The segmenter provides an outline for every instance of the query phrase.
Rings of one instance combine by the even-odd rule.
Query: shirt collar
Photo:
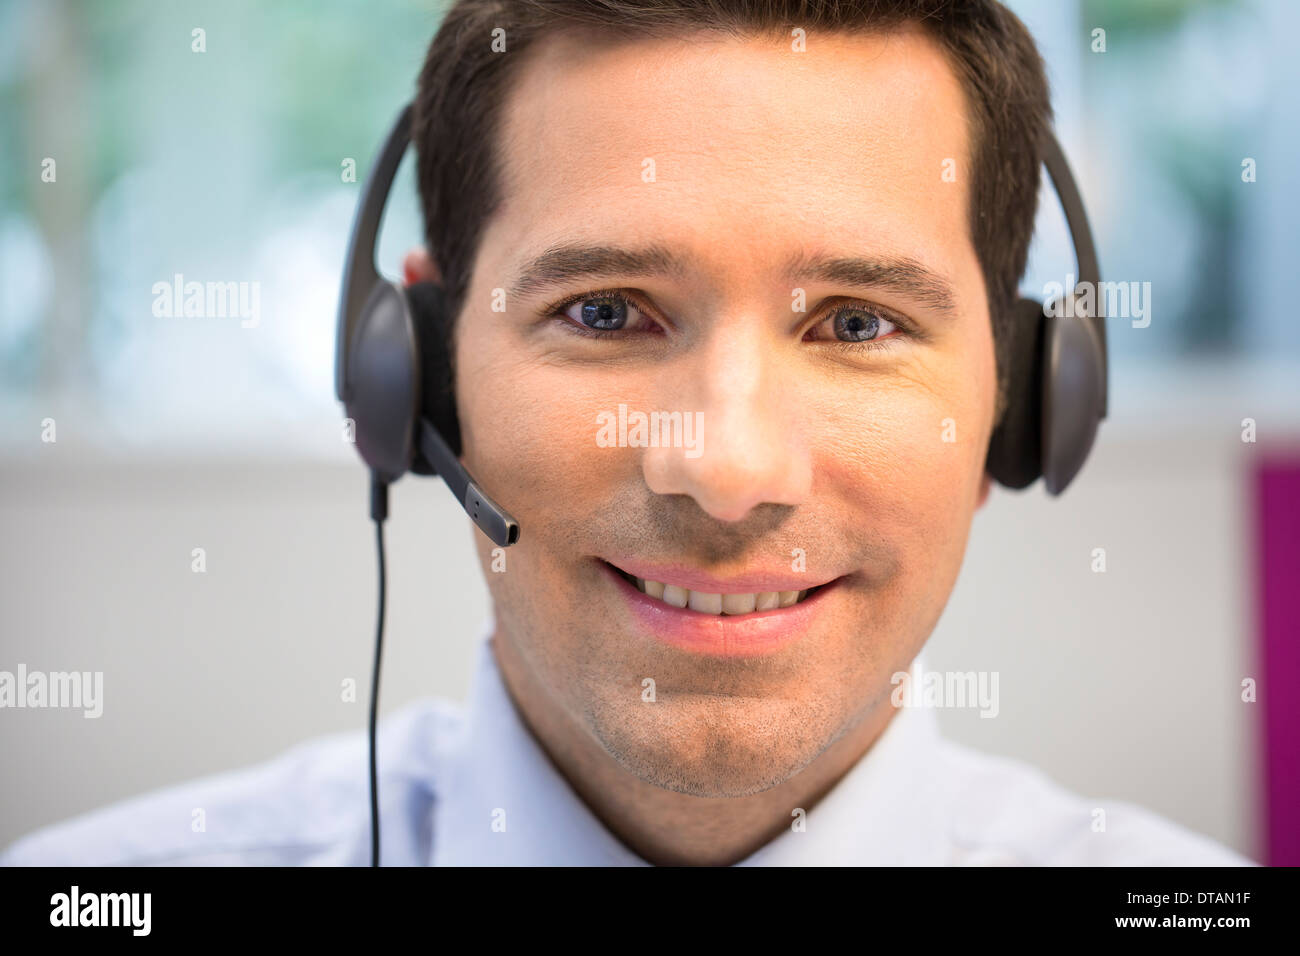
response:
[[[520,717],[500,673],[489,643],[494,627],[491,621],[479,640],[462,736],[453,744],[437,777],[432,859],[433,865],[650,865],[618,840],[594,815],[552,763]],[[804,818],[802,831],[792,826],[737,865],[937,865],[945,862],[940,791],[934,770],[939,740],[936,716],[927,708],[903,707],[868,751]],[[913,664],[914,678],[923,670],[919,656]]]

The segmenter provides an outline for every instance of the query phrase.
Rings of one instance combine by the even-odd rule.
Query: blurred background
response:
[[[344,435],[332,388],[335,309],[345,238],[373,150],[407,98],[445,5],[434,0],[222,2],[0,0],[0,670],[103,671],[104,712],[97,720],[73,710],[0,709],[0,847],[36,827],[151,788],[256,762],[316,734],[363,728],[374,611],[375,569],[364,473]],[[1049,68],[1058,127],[1092,214],[1105,279],[1150,284],[1149,324],[1110,319],[1111,411],[1086,470],[1062,499],[997,489],[975,523],[961,579],[923,659],[928,669],[998,671],[1000,716],[941,710],[944,732],[967,745],[1031,761],[1064,786],[1095,798],[1132,800],[1263,862],[1300,864],[1300,325],[1288,303],[1300,242],[1300,65],[1289,44],[1300,29],[1300,7],[1289,0],[1022,0],[1009,4],[1033,30]],[[466,520],[440,483],[407,478],[393,489],[383,711],[428,694],[463,699],[488,607]],[[257,283],[257,319],[158,316],[156,284],[184,280]],[[1062,215],[1046,191],[1024,290],[1038,296],[1073,265]],[[391,276],[421,232],[409,157],[388,210],[379,261]],[[341,701],[340,682],[352,677],[363,690],[356,704]],[[203,548],[207,570],[193,572],[193,549]]]

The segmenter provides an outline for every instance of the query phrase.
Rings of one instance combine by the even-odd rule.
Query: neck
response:
[[[883,731],[896,711],[887,700],[819,755],[809,766],[777,786],[746,797],[712,798],[674,792],[645,782],[627,771],[601,748],[593,736],[560,709],[499,630],[491,639],[491,647],[509,693],[525,725],[573,789],[605,827],[644,860],[657,865],[731,865],[748,857],[790,827],[795,807],[807,812],[858,762]]]

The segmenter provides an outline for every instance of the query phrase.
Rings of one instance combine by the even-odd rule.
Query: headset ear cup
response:
[[[461,451],[461,439],[455,399],[452,357],[451,322],[443,288],[436,283],[420,282],[406,288],[421,367],[422,383],[420,409],[422,416],[430,421],[457,456]],[[412,464],[412,471],[426,475],[436,474],[435,469],[417,453]]]
[[[1100,421],[1104,416],[1106,385],[1105,356],[1090,319],[1080,312],[1078,305],[1067,300],[1062,309],[1054,310],[1046,335],[1043,362],[1045,381],[1042,408],[1042,469],[1046,488],[1051,495],[1060,494],[1071,482],[1082,467],[1093,445]]]
[[[415,419],[418,411],[420,384],[417,351],[408,302],[400,287],[386,280],[379,280],[372,288],[360,313],[351,341],[347,344],[350,387],[345,405],[346,414],[354,423],[356,448],[368,467],[388,482],[397,481],[409,468],[412,460]]]
[[[1043,315],[1043,305],[1036,300],[1021,298],[1014,305],[1010,327],[1011,345],[1007,352],[1007,407],[991,438],[985,470],[1003,486],[1014,489],[1024,489],[1042,475],[1043,361],[1049,318]]]

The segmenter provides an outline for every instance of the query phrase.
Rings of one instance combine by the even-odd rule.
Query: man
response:
[[[984,464],[990,436],[1007,403],[1002,347],[1033,227],[1041,143],[1051,117],[1041,61],[1020,21],[992,2],[797,3],[774,0],[530,0],[509,4],[463,0],[448,13],[421,76],[414,129],[429,248],[406,259],[406,282],[440,281],[452,303],[456,442],[464,464],[527,531],[507,554],[475,534],[494,609],[466,714],[434,701],[409,707],[381,729],[383,859],[392,864],[774,863],[1027,864],[1244,863],[1238,855],[1133,806],[1073,797],[1027,766],[944,743],[928,710],[896,706],[894,675],[914,667],[957,578],[972,518],[990,491]],[[27,838],[9,851],[8,863],[365,863],[369,836],[361,737],[318,740],[263,766],[143,797]],[[210,821],[201,840],[184,825],[198,805]]]

